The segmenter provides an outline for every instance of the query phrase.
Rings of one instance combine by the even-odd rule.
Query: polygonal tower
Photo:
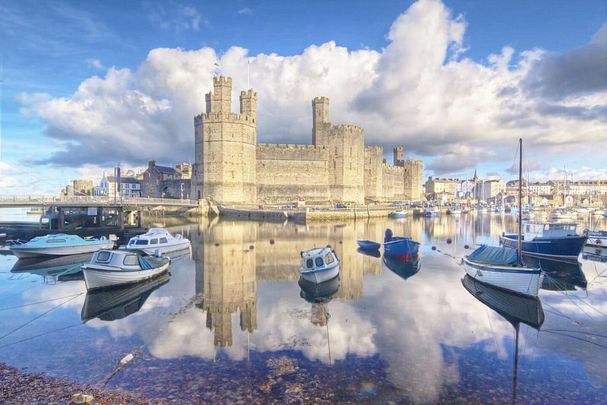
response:
[[[232,79],[220,76],[213,78],[213,91],[205,95],[206,106],[205,113],[195,117],[195,135],[196,145],[195,149],[196,157],[195,161],[196,173],[194,195],[201,194],[203,198],[207,198],[220,203],[256,203],[256,94],[252,89],[241,93],[240,100],[240,115],[231,112],[231,101]]]

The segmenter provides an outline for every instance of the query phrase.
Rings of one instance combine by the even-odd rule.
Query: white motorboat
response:
[[[606,247],[607,247],[607,231],[588,231],[587,234],[588,240],[587,238],[586,244],[587,246]]]
[[[94,252],[103,249],[113,249],[114,242],[104,237],[99,239],[89,238],[84,239],[76,235],[62,234],[50,234],[45,236],[36,237],[25,243],[17,243],[10,246],[12,253],[19,258],[35,257],[42,256],[55,256],[74,255]]]
[[[306,251],[301,251],[301,258],[300,277],[310,282],[319,283],[329,280],[335,277],[339,274],[339,260],[330,245],[323,248],[316,248]]]
[[[169,258],[161,256],[151,256],[142,251],[124,250],[103,250],[94,254],[90,262],[82,266],[83,273],[87,290],[91,290],[118,285],[135,283],[155,277],[163,273],[168,269],[170,262]]]
[[[408,214],[408,212],[407,211],[403,209],[404,210],[394,211],[389,214],[389,217],[398,219],[399,218],[406,218]]]
[[[565,209],[559,208],[557,208],[552,211],[549,216],[550,221],[551,220],[576,220],[578,215],[574,212],[569,211]]]
[[[436,217],[440,215],[441,211],[439,207],[435,206],[428,206],[424,211],[424,217],[428,218],[431,217]]]
[[[187,238],[183,238],[180,234],[172,235],[166,229],[160,228],[151,228],[146,233],[131,238],[126,246],[120,248],[141,250],[149,254],[153,254],[157,251],[163,254],[190,248],[190,242]]]

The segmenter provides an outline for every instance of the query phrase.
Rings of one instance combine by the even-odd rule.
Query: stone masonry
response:
[[[403,146],[394,147],[394,165],[383,163],[383,148],[376,146],[364,146],[364,128],[352,125],[333,125],[329,118],[329,99],[325,97],[315,97],[313,102],[312,145],[257,144],[256,119],[257,95],[252,89],[240,93],[240,114],[231,113],[232,79],[221,76],[213,78],[213,91],[205,95],[206,111],[194,118],[195,156],[192,179],[192,198],[207,198],[220,203],[256,204],[261,203],[280,203],[302,200],[319,203],[332,202],[361,203],[400,200],[418,201],[422,199],[423,163],[417,160],[405,160]]]

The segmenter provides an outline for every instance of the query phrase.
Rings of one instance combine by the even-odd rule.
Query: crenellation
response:
[[[231,111],[232,79],[221,76],[213,79],[213,91],[205,95],[206,111],[194,117],[196,159],[193,171],[193,195],[225,203],[287,202],[297,199],[320,202],[325,201],[341,201],[359,204],[368,201],[382,201],[407,198],[418,201],[422,196],[423,162],[410,160],[404,161],[404,149],[401,145],[394,149],[396,166],[384,163],[382,146],[364,146],[364,128],[350,124],[331,124],[329,117],[329,98],[316,96],[312,101],[313,115],[312,144],[258,144],[256,128],[257,93],[251,89],[240,92],[240,114]]]

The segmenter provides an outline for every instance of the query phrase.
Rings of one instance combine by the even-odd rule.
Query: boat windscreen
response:
[[[495,265],[513,265],[517,263],[518,255],[516,249],[505,247],[490,246],[486,245],[482,245],[469,255],[466,257],[471,261],[484,264]]]

